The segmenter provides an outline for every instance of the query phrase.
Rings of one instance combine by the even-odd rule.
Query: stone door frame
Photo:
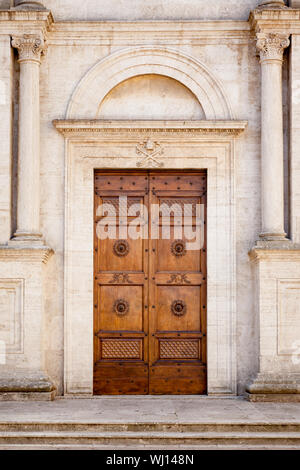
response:
[[[235,235],[235,159],[238,152],[238,142],[236,138],[245,128],[247,123],[243,121],[196,121],[188,122],[170,121],[90,121],[69,120],[53,122],[57,129],[65,138],[65,283],[64,287],[65,309],[64,315],[65,323],[65,394],[93,395],[93,223],[94,169],[151,169],[155,168],[189,170],[206,169],[208,189],[207,202],[207,268],[208,272],[207,287],[207,347],[208,395],[235,395],[237,387],[236,370],[236,258]],[[141,153],[140,149],[149,138],[160,146],[160,152],[151,158],[151,153]]]

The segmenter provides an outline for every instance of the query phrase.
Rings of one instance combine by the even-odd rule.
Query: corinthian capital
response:
[[[19,62],[26,61],[31,61],[40,62],[41,58],[41,54],[44,53],[46,48],[44,40],[41,36],[33,34],[25,34],[21,36],[17,36],[12,38],[12,46],[18,50],[19,56]]]
[[[260,54],[261,61],[270,60],[283,60],[283,55],[284,49],[288,47],[290,43],[288,35],[284,35],[275,33],[257,33],[257,48]]]

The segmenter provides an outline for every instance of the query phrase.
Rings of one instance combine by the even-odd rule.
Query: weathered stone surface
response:
[[[95,448],[99,449],[144,448],[188,448],[261,449],[292,448],[298,446],[300,441],[300,405],[296,403],[252,403],[242,399],[224,399],[192,397],[140,397],[106,397],[90,399],[60,399],[52,403],[0,403],[0,449],[28,446],[33,445],[40,449],[51,448]]]
[[[7,371],[2,371],[0,379],[0,401],[45,401],[54,400],[56,393],[56,388],[54,384],[48,376],[41,372],[34,373],[30,371],[25,371],[13,372],[6,370]]]
[[[23,377],[18,378],[14,378],[10,377],[6,378],[1,377],[0,382],[0,392],[48,392],[53,391],[54,387],[53,383],[48,380],[44,379],[32,379]]]
[[[41,0],[41,3],[47,8],[52,11],[57,20],[86,20],[90,21],[99,20],[110,20],[133,21],[141,19],[144,20],[181,20],[188,19],[207,20],[230,19],[247,20],[250,10],[258,5],[259,0],[222,0],[215,0],[209,3],[196,0],[154,0],[143,2],[140,0],[112,0],[108,1],[88,0],[88,5],[79,0],[63,0],[63,5],[61,0]]]
[[[285,394],[283,395],[292,394],[300,394],[300,374],[292,374],[284,376],[264,373],[260,373],[256,378],[253,383],[246,388],[246,391],[252,394],[266,395],[269,394]]]
[[[9,10],[10,2],[0,1],[1,62],[0,83],[1,147],[0,176],[0,346],[0,377],[4,369],[12,374],[16,370],[45,370],[57,386],[59,392],[92,394],[93,345],[93,260],[93,170],[101,168],[115,169],[138,168],[137,145],[149,137],[158,139],[165,150],[159,161],[167,169],[208,169],[208,388],[210,395],[243,393],[247,384],[258,372],[293,378],[299,371],[299,350],[296,339],[300,332],[298,292],[300,284],[299,244],[300,240],[299,86],[300,68],[299,54],[300,10],[283,8],[283,2],[261,2],[257,0],[200,2],[196,0],[116,0],[104,1],[44,0],[39,2],[53,14],[44,9],[35,11],[36,3],[19,1]],[[280,387],[264,378],[257,386],[255,395],[286,395],[285,382]],[[48,383],[37,380],[35,390],[18,395],[28,398]],[[31,384],[22,380],[9,385],[20,392]],[[260,54],[260,66],[255,45],[255,34]],[[284,59],[289,54],[289,73]],[[9,238],[17,231],[19,240]],[[251,262],[247,255],[252,246]],[[290,6],[300,7],[295,0]],[[295,385],[288,383],[288,392]]]

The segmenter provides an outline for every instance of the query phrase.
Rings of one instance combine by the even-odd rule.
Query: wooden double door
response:
[[[95,188],[94,287],[94,394],[206,394],[206,229],[206,172],[165,172],[161,171],[109,172],[95,171]],[[196,250],[188,250],[190,239],[185,234],[184,224],[194,231],[198,220],[197,205],[202,205],[202,242]],[[158,207],[172,207],[169,219],[166,212],[158,212]],[[109,227],[112,233],[107,239],[103,234]],[[180,217],[180,209],[184,215],[184,207],[187,207],[186,219]],[[181,225],[182,235],[178,238],[178,229]],[[142,231],[142,237],[133,234]]]

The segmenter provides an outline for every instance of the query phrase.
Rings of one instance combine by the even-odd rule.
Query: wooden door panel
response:
[[[185,204],[189,204],[185,214],[189,216],[190,228],[195,228],[197,217],[196,204],[201,203],[206,209],[206,172],[95,172],[95,263],[94,348],[95,354],[94,377],[94,394],[206,394],[206,236],[205,231],[202,249],[192,251],[186,250],[187,239],[184,233],[179,237],[175,228],[185,220],[179,220],[179,213]],[[159,239],[140,239],[124,238],[121,231],[132,223],[142,202],[150,212],[151,204],[163,204],[176,210],[170,219],[170,239],[162,240],[162,229],[169,221],[161,216],[152,220],[150,214],[149,227],[158,227]],[[117,210],[115,239],[100,240],[97,236],[97,224],[107,216],[100,208],[109,203]],[[124,197],[119,215],[119,196],[127,196],[126,209],[134,211],[124,220]],[[143,215],[142,207],[139,214]]]
[[[200,317],[199,313],[200,309],[200,290],[198,286],[162,286],[158,285],[156,289],[157,303],[157,331],[200,331]]]
[[[186,251],[186,244],[188,241],[184,235],[181,239],[178,239],[173,237],[169,240],[162,239],[157,241],[157,272],[166,271],[168,272],[173,271],[190,271],[200,272],[200,258],[199,251],[191,251],[193,250]]]
[[[109,331],[143,331],[143,286],[126,286],[122,285],[114,286],[102,285],[98,290],[98,303],[99,329]]]
[[[128,191],[130,195],[135,192],[144,192],[148,190],[148,174],[142,172],[136,173],[138,172],[114,172],[104,172],[101,174],[100,172],[96,172],[95,177],[95,192],[99,191],[102,195],[105,194],[110,195],[114,193],[114,191],[120,194],[124,191]]]
[[[154,189],[156,191],[171,191],[170,197],[175,198],[179,195],[181,197],[183,191],[193,192],[194,191],[199,192],[203,192],[206,188],[206,177],[205,173],[180,173],[175,172],[170,174],[163,172],[159,173],[152,173],[150,178],[151,184],[151,189]]]
[[[194,365],[178,363],[177,367],[164,365],[160,366],[158,364],[155,368],[151,369],[151,378],[149,388],[149,394],[167,394],[171,395],[176,394],[200,394],[206,394],[206,367],[200,364]]]
[[[94,395],[109,395],[132,394],[146,394],[149,392],[148,379],[148,365],[141,363],[137,363],[136,361],[119,363],[119,367],[113,367],[111,361],[105,363],[103,362],[97,365],[94,369]]]
[[[173,208],[171,222],[170,239],[164,239],[163,227],[169,222],[168,217],[160,216],[159,221],[155,220],[160,226],[160,239],[151,241],[152,249],[152,256],[150,262],[150,297],[153,301],[153,312],[150,316],[150,346],[149,393],[156,394],[180,394],[205,393],[206,389],[206,326],[205,322],[206,316],[206,268],[204,252],[206,251],[205,228],[203,219],[203,245],[194,251],[187,250],[187,240],[183,229],[180,235],[175,227],[183,227],[184,219],[183,214],[185,210],[189,220],[189,228],[194,228],[198,216],[205,217],[205,210],[198,212],[196,204],[206,204],[206,176],[199,174],[170,175],[166,174],[154,175],[150,177],[150,203],[161,204]]]
[[[94,346],[95,353],[94,376],[94,394],[148,394],[148,312],[147,308],[148,292],[148,263],[147,252],[148,240],[129,238],[121,232],[130,225],[134,216],[125,217],[128,211],[144,203],[147,207],[148,178],[147,174],[121,174],[109,172],[102,174],[97,172],[95,176],[95,281],[94,330],[95,335]],[[97,223],[116,222],[116,231],[114,239],[100,239],[97,235]],[[120,203],[119,196],[123,197]]]
[[[98,256],[97,263],[100,271],[113,271],[111,272],[120,271],[143,271],[143,240],[123,240],[122,238],[113,240],[109,239],[103,240],[97,240],[97,246]],[[120,255],[120,250],[128,254]]]
[[[182,196],[180,190],[180,196],[171,197],[167,195],[163,196],[161,194],[167,194],[165,190],[156,189],[155,192],[157,203],[162,207],[164,212],[161,213],[158,221],[159,225],[159,238],[157,242],[157,271],[200,271],[200,250],[191,250],[187,249],[190,243],[195,241],[196,222],[199,215],[197,211],[197,205],[201,205],[201,198],[196,196],[196,192],[193,190],[194,197],[190,197],[188,191],[186,196]],[[193,182],[193,178],[188,178],[189,182]],[[204,185],[201,179],[201,187]],[[164,182],[160,178],[160,183]],[[169,181],[169,187],[172,187]],[[155,187],[158,187],[156,182]],[[178,191],[173,190],[173,193]]]

